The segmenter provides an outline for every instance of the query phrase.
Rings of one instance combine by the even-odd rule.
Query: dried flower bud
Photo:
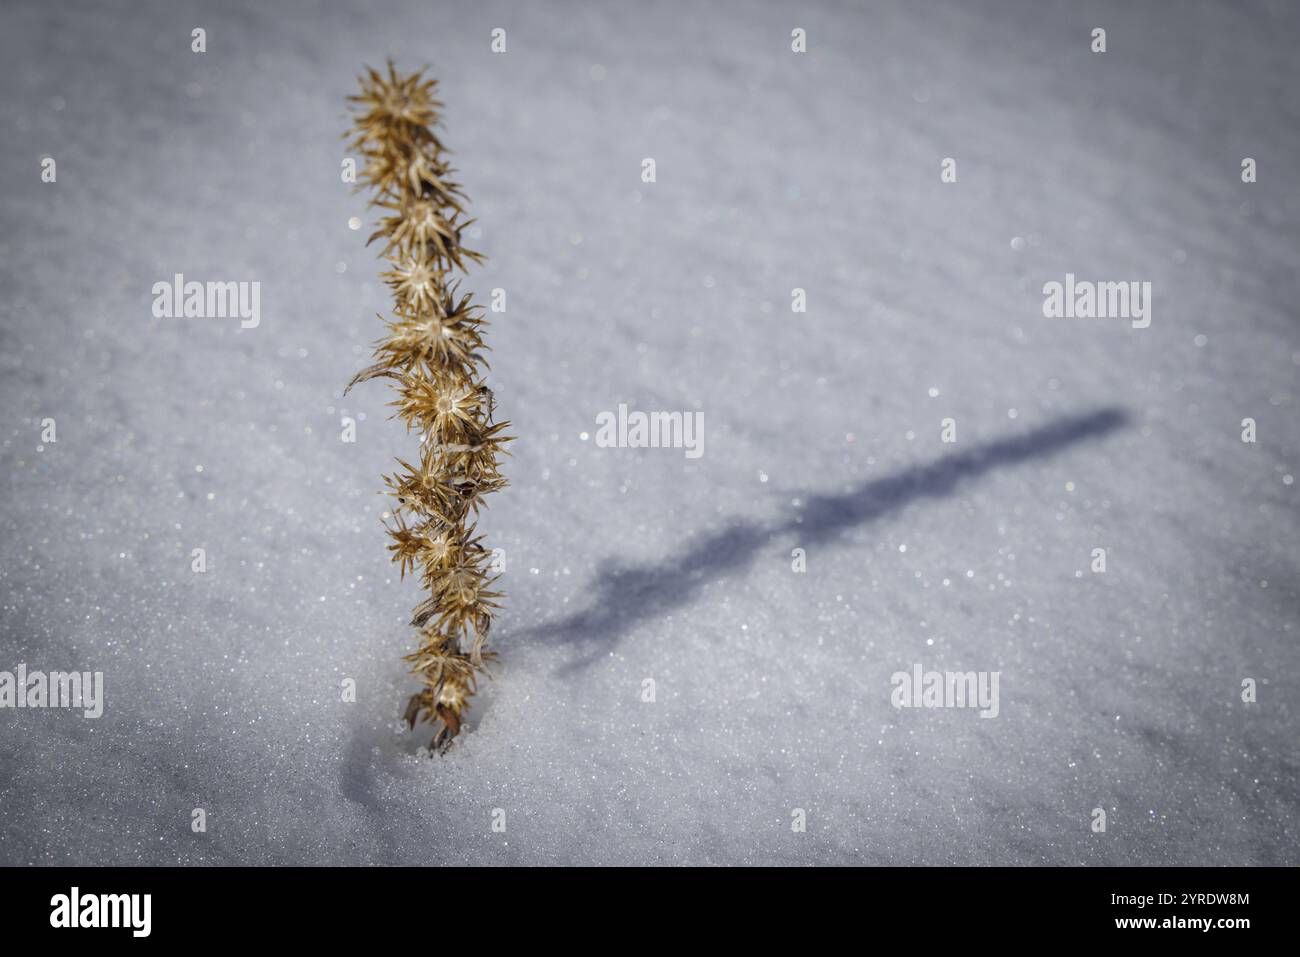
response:
[[[423,720],[436,727],[430,750],[443,751],[459,733],[479,673],[495,655],[483,650],[501,594],[491,587],[490,556],[471,524],[482,504],[482,497],[507,485],[498,471],[509,422],[494,422],[495,400],[482,378],[486,370],[483,312],[448,274],[483,258],[462,245],[464,196],[434,132],[443,105],[435,98],[436,82],[417,73],[402,76],[389,61],[386,75],[369,68],[360,80],[361,94],[349,97],[354,115],[349,141],[364,158],[362,180],[375,190],[372,205],[385,211],[370,241],[384,240],[381,255],[390,265],[381,275],[394,295],[393,318],[385,320],[385,335],[376,345],[373,364],[357,374],[346,388],[381,376],[393,382],[395,415],[423,437],[418,467],[399,459],[400,471],[383,479],[396,503],[388,548],[403,577],[416,570],[429,596],[414,609],[412,624],[420,629],[420,648],[406,659],[424,687],[409,700],[403,718],[411,727]]]

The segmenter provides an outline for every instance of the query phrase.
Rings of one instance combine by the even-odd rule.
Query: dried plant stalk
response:
[[[402,575],[417,573],[430,596],[416,607],[411,624],[419,629],[420,647],[406,658],[425,687],[409,700],[404,717],[412,728],[422,719],[436,728],[430,749],[445,750],[460,731],[479,673],[493,653],[483,650],[500,593],[493,589],[491,553],[481,543],[474,526],[484,495],[507,485],[498,470],[509,422],[494,423],[494,399],[483,380],[485,316],[449,275],[483,258],[462,244],[465,199],[434,130],[439,124],[442,105],[435,97],[436,83],[418,72],[402,76],[389,61],[386,75],[369,68],[360,79],[361,93],[348,98],[353,112],[350,144],[364,159],[361,181],[375,191],[370,203],[383,211],[379,226],[368,242],[385,241],[381,254],[390,266],[382,275],[393,294],[392,315],[374,352],[374,363],[356,375],[346,388],[377,377],[389,379],[395,392],[395,415],[421,436],[419,463],[398,460],[399,471],[383,478],[394,501],[389,550]]]

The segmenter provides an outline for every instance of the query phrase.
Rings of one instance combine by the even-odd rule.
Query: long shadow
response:
[[[771,539],[798,531],[800,545],[830,542],[851,529],[898,510],[918,499],[950,496],[961,482],[979,477],[991,470],[1050,455],[1079,442],[1106,434],[1128,423],[1128,414],[1119,408],[1107,408],[1061,419],[1023,434],[983,444],[968,451],[949,454],[929,464],[913,466],[887,477],[868,480],[840,494],[804,493],[804,505],[795,518],[774,523],[736,521],[665,560],[651,564],[610,566],[599,572],[590,589],[592,596],[586,608],[566,617],[517,632],[524,639],[587,646],[590,652],[566,670],[589,664],[646,619],[661,617],[692,602],[704,586],[731,576],[749,567]]]

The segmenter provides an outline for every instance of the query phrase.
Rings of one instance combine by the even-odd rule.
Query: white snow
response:
[[[0,709],[0,863],[992,863],[1297,864],[1297,414],[1298,10],[1282,3],[715,4],[301,4],[7,5],[0,14],[1,352],[5,493],[0,515],[0,668],[103,670],[105,713]],[[429,735],[398,732],[417,586],[386,562],[380,475],[416,445],[388,415],[382,383],[340,392],[368,356],[387,298],[365,238],[373,217],[340,178],[345,99],[361,66],[391,55],[406,69],[430,63],[446,103],[446,128],[489,262],[467,280],[482,300],[505,287],[509,311],[491,317],[491,385],[517,436],[509,477],[480,526],[508,558],[494,678],[475,702],[471,731],[441,760],[416,754]],[[1043,319],[1041,287],[1065,276],[1153,283],[1153,322]],[[1001,672],[1000,714],[891,708],[890,676],[918,664],[937,670]],[[261,281],[262,323],[152,318],[150,286],[178,273],[202,281]],[[703,412],[706,454],[596,446],[596,415],[619,407]],[[1258,159],[1259,183],[1239,181],[1244,156]],[[1094,26],[1108,28],[1108,52],[1087,49]],[[790,52],[792,28],[808,30],[808,53]],[[942,158],[957,159],[958,182],[939,182]],[[357,419],[357,443],[339,441],[343,416]],[[40,182],[44,154],[57,159],[57,183]],[[190,52],[193,27],[207,29],[207,53]],[[807,314],[789,311],[793,288],[807,290]],[[496,26],[508,29],[506,54],[488,49]],[[1244,417],[1258,421],[1258,443],[1240,441]],[[1107,572],[1090,571],[1092,548],[1107,549]],[[1242,679],[1257,680],[1258,702],[1241,702]],[[41,445],[44,418],[57,420],[57,442]],[[657,182],[641,183],[643,158],[656,159]]]

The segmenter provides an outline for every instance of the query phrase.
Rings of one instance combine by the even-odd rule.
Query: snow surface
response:
[[[3,506],[0,510],[0,668],[103,670],[108,702],[98,721],[60,710],[0,710],[0,863],[548,863],[1297,864],[1297,428],[1300,8],[1286,3],[1026,3],[710,4],[296,3],[6,3],[0,15]],[[340,393],[367,357],[387,296],[352,216],[370,216],[341,179],[343,103],[361,66],[391,55],[406,69],[431,63],[487,264],[468,281],[481,298],[504,286],[509,310],[491,326],[492,386],[517,435],[509,478],[480,527],[507,555],[507,602],[493,637],[501,658],[453,752],[431,761],[398,726],[417,587],[386,562],[379,475],[415,444],[387,414],[382,383]],[[1153,323],[1043,319],[1041,286],[1064,275],[1154,283]],[[617,405],[703,412],[706,453],[599,448],[580,436]],[[891,708],[890,675],[912,668],[1000,671],[1000,714]],[[151,284],[186,278],[262,282],[262,323],[153,319]],[[941,158],[957,158],[958,183],[939,183]],[[1259,183],[1240,182],[1242,157],[1258,159]],[[1094,26],[1109,30],[1105,55],[1087,49]],[[358,442],[340,442],[341,417],[358,419]],[[807,289],[808,313],[791,314],[791,288]],[[809,52],[790,53],[792,28],[808,30]],[[57,419],[57,443],[40,447],[43,418]],[[495,26],[508,29],[508,53],[489,52]],[[38,177],[45,153],[57,159],[57,184]],[[190,572],[192,548],[207,549],[208,573]],[[1107,573],[1089,571],[1093,547],[1107,548]],[[1258,443],[1240,441],[1242,418],[1258,420]],[[957,420],[958,443],[940,442],[942,418]],[[193,27],[207,29],[207,53],[190,52]],[[656,158],[657,183],[640,182],[642,158]],[[1107,832],[1091,832],[1092,808],[1107,810]],[[1257,704],[1239,698],[1246,677],[1258,681]]]

